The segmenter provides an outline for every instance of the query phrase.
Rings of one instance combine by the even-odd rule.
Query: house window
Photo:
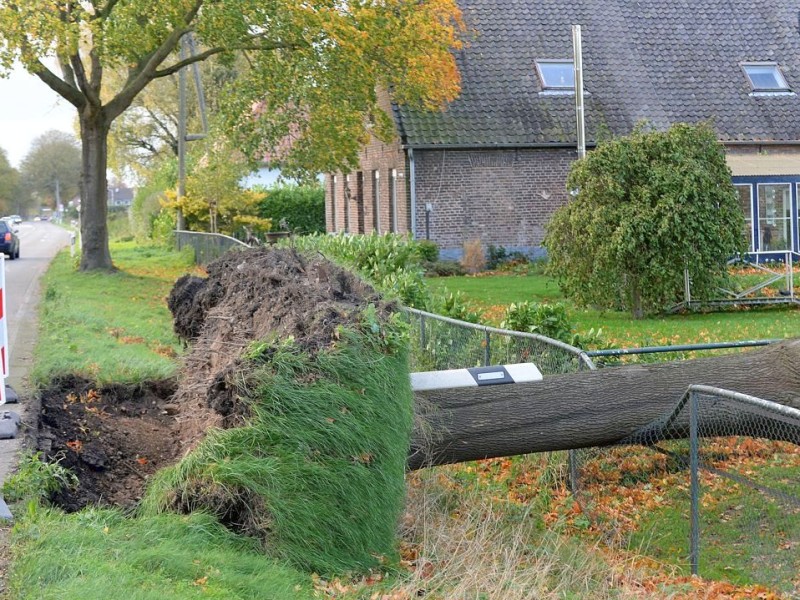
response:
[[[749,80],[753,91],[758,92],[773,92],[788,91],[789,87],[780,70],[777,64],[773,63],[743,63],[742,67]]]
[[[757,185],[758,203],[758,224],[759,248],[760,252],[781,251],[786,251],[790,249],[791,243],[791,188],[789,183],[781,184],[761,184]]]
[[[390,172],[389,187],[390,209],[390,229],[392,233],[396,233],[398,231],[397,226],[397,213],[398,209],[397,204],[397,170],[392,168]]]
[[[376,233],[380,234],[380,174],[379,170],[373,170],[373,203],[374,229]]]
[[[574,65],[572,60],[541,60],[536,62],[536,66],[543,89],[569,90],[574,88]]]
[[[331,207],[332,229],[334,233],[338,231],[337,220],[337,193],[336,195],[337,175],[331,175]]]
[[[754,252],[754,244],[752,226],[752,185],[748,184],[737,184],[735,186],[738,196],[739,204],[744,214],[746,223],[744,231],[745,237],[747,241],[749,250]]]

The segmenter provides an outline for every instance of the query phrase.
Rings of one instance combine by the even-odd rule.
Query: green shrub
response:
[[[464,267],[457,261],[447,260],[441,261],[429,262],[424,263],[425,273],[429,276],[438,276],[442,277],[453,276],[461,276],[466,274]]]
[[[447,292],[445,294],[432,298],[429,308],[429,312],[472,323],[480,323],[480,314],[469,306],[460,291],[455,293]]]
[[[507,258],[508,254],[506,250],[503,246],[497,246],[490,244],[487,250],[487,269],[494,270],[498,268]]]
[[[280,185],[269,188],[258,190],[266,193],[266,197],[261,201],[259,214],[261,218],[271,219],[273,231],[281,230],[281,222],[292,232],[304,234],[325,233],[325,197],[324,188],[320,185]]]
[[[436,263],[439,259],[439,247],[435,242],[428,240],[419,240],[417,243],[421,259],[429,263]]]
[[[489,245],[487,253],[487,261],[486,268],[489,270],[517,270],[518,267],[529,265],[531,261],[524,253],[517,251],[510,252],[502,246]]]
[[[299,237],[282,243],[292,245],[301,250],[320,252],[330,259],[354,270],[386,294],[397,298],[405,305],[416,308],[427,309],[430,299],[430,295],[424,280],[419,244],[405,235],[390,234],[384,235],[331,235],[319,234]]]
[[[501,326],[501,328],[538,334],[569,343],[572,339],[573,325],[568,316],[565,306],[561,303],[555,304],[538,303],[525,301],[518,303],[513,303],[507,307]]]
[[[621,305],[630,310],[635,318],[660,311],[683,298],[684,272],[688,270],[692,283],[692,296],[708,299],[717,293],[717,287],[727,279],[727,261],[733,256],[747,250],[744,235],[745,222],[725,159],[725,153],[711,124],[705,123],[695,126],[679,123],[664,131],[649,131],[640,126],[629,136],[602,143],[584,158],[573,163],[568,179],[568,188],[576,191],[575,198],[555,212],[548,225],[544,243],[549,255],[549,272],[556,278],[565,294],[579,304],[614,309]]]

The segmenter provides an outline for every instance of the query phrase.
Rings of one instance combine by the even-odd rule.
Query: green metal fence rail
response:
[[[176,244],[179,251],[188,246],[194,249],[196,264],[205,265],[220,257],[226,252],[231,249],[236,249],[249,248],[248,244],[229,236],[214,233],[196,232],[181,230],[176,230],[175,233]]]
[[[536,334],[511,331],[462,321],[411,308],[403,308],[404,314],[411,326],[411,366],[413,371],[427,371],[528,362],[534,362],[544,376],[549,375],[595,369],[594,365],[587,353],[580,349],[560,341]]]

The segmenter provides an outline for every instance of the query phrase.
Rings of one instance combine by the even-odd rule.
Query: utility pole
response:
[[[577,136],[577,151],[579,159],[585,158],[586,153],[584,108],[583,95],[582,38],[580,25],[573,25],[572,28],[574,59],[574,82]]]
[[[179,70],[179,103],[178,126],[178,172],[177,199],[179,206],[176,217],[176,226],[178,230],[183,230],[185,226],[184,216],[180,207],[181,200],[186,196],[186,142],[203,139],[208,131],[205,100],[198,65],[193,63],[193,71],[200,115],[203,130],[203,134],[187,134],[187,94],[186,67]],[[193,39],[190,34],[185,34],[180,40],[179,60],[184,61],[187,56],[187,48],[190,55],[195,57],[195,48]]]

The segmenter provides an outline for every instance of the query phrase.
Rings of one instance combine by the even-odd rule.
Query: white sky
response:
[[[6,152],[12,166],[18,167],[22,159],[28,152],[33,140],[49,130],[59,130],[75,135],[75,130],[73,124],[76,114],[74,107],[34,76],[29,74],[22,67],[14,68],[9,77],[0,79],[0,145]]]

